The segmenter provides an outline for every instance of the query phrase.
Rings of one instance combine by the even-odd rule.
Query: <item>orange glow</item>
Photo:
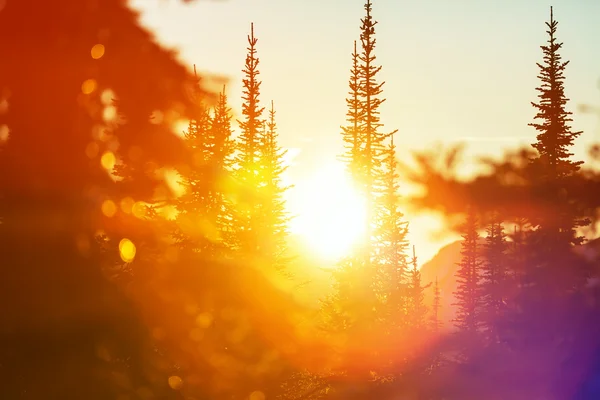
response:
[[[108,106],[104,109],[103,114],[103,119],[106,121],[111,121],[115,119],[116,119],[117,113],[116,107],[112,106]]]
[[[266,398],[264,393],[260,391],[254,391],[249,395],[250,400],[265,400]]]
[[[184,186],[180,183],[182,179],[181,175],[174,169],[170,168],[165,168],[163,177],[166,183],[175,196],[178,197],[184,194],[186,190]]]
[[[183,385],[183,381],[179,376],[173,375],[168,378],[168,383],[170,387],[174,390],[180,390]]]
[[[91,55],[93,59],[100,59],[104,54],[105,53],[105,49],[104,45],[100,44],[97,44],[93,46],[91,50]]]
[[[187,131],[189,125],[189,121],[185,120],[177,120],[173,125],[173,130],[175,134],[176,135],[180,137],[184,137],[184,132]]]
[[[104,89],[106,90],[103,90],[100,97],[103,104],[108,105],[112,103],[115,98],[115,95],[113,91],[109,89]]]
[[[95,142],[90,142],[86,147],[85,154],[90,158],[96,157],[99,151],[99,147],[97,143]]]
[[[136,253],[136,247],[133,243],[133,242],[128,239],[125,238],[120,241],[119,246],[119,250],[120,256],[123,261],[128,263],[133,261],[135,257]]]
[[[10,130],[8,126],[4,124],[5,125],[0,125],[0,142],[4,142],[7,141],[10,135]]]
[[[131,197],[126,197],[121,200],[120,205],[122,211],[127,214],[131,214],[133,206],[135,202]]]
[[[115,204],[112,200],[105,200],[102,204],[101,208],[104,215],[108,217],[112,217],[116,214],[117,210],[117,208]]]
[[[116,161],[115,155],[110,151],[104,152],[101,158],[101,163],[102,167],[106,169],[106,170],[111,172],[115,165]]]
[[[200,313],[196,318],[196,323],[199,327],[204,328],[208,328],[212,324],[213,318],[211,314],[209,313]]]
[[[81,89],[83,93],[87,95],[92,93],[96,90],[97,86],[96,80],[92,79],[86,79],[82,84]]]
[[[146,204],[138,201],[134,203],[131,209],[132,214],[136,217],[139,218],[143,218],[146,214]]]

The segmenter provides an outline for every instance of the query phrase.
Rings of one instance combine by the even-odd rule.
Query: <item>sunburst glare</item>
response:
[[[320,170],[313,176],[298,185],[290,202],[297,216],[292,220],[291,231],[296,234],[301,235],[308,245],[322,257],[329,259],[336,259],[346,254],[359,239],[364,231],[363,223],[366,214],[364,201],[353,187],[351,180],[346,172],[342,163],[331,163]]]

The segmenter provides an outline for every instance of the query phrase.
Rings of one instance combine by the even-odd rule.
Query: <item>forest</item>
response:
[[[294,217],[286,204],[286,150],[280,145],[277,99],[263,99],[259,37],[250,20],[243,69],[241,116],[233,116],[226,79],[186,65],[140,24],[138,15],[126,0],[61,0],[57,1],[9,0],[0,4],[0,399],[178,400],[336,400],[600,400],[600,244],[597,233],[600,204],[600,143],[589,148],[591,163],[575,159],[571,147],[584,132],[574,131],[570,100],[565,94],[570,61],[563,59],[557,13],[551,7],[535,29],[546,29],[546,41],[530,51],[539,53],[537,99],[517,99],[531,110],[531,146],[505,154],[501,160],[483,159],[476,175],[466,180],[456,172],[462,161],[460,145],[412,154],[412,164],[398,156],[398,139],[404,133],[384,126],[380,113],[385,90],[377,57],[377,0],[365,0],[359,38],[349,38],[347,73],[346,116],[335,135],[345,150],[338,157],[365,212],[346,216],[362,227],[353,245],[328,268],[311,305],[299,300],[297,293],[317,284],[297,273],[298,258],[309,264],[312,256],[293,244],[289,228]],[[407,203],[420,210],[439,212],[448,230],[459,234],[450,287],[422,268],[418,244],[409,242],[410,222],[402,206]],[[400,198],[401,186],[409,183],[421,189],[409,198]]]

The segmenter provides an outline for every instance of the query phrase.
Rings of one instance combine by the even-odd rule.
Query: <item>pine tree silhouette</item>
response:
[[[528,240],[531,244],[529,266],[527,270],[529,282],[534,282],[541,285],[540,289],[553,296],[563,291],[570,291],[584,283],[586,272],[574,267],[564,267],[569,264],[571,244],[581,244],[584,239],[576,234],[577,228],[587,225],[590,221],[580,218],[582,211],[572,197],[572,182],[582,162],[571,160],[570,148],[581,132],[573,132],[569,124],[571,112],[566,111],[567,98],[564,93],[564,71],[569,61],[563,62],[559,52],[563,45],[556,40],[557,21],[554,19],[553,10],[551,6],[550,21],[546,22],[548,38],[547,45],[541,46],[544,54],[543,64],[539,64],[541,85],[537,89],[539,93],[539,103],[531,103],[538,110],[535,119],[542,121],[529,124],[538,131],[537,140],[533,145],[540,155],[532,161],[531,179],[543,197],[543,201],[546,205],[546,211],[543,215],[528,219],[533,228]]]
[[[346,115],[348,125],[342,127],[342,136],[346,150],[341,159],[346,162],[354,183],[362,182],[362,177],[364,166],[361,147],[363,135],[361,131],[364,118],[364,109],[362,108],[360,90],[360,79],[359,54],[357,50],[357,42],[354,40],[354,47],[352,55],[352,65],[350,73],[348,97],[346,99],[347,111]]]
[[[385,100],[380,97],[384,82],[377,82],[377,76],[382,67],[376,65],[375,46],[376,46],[375,29],[377,23],[371,15],[372,7],[371,1],[367,0],[364,6],[366,14],[361,20],[360,34],[361,50],[359,54],[358,79],[359,98],[362,115],[360,127],[361,138],[360,143],[362,155],[361,159],[363,172],[359,182],[366,200],[365,255],[367,265],[371,264],[372,237],[378,210],[377,194],[382,177],[382,163],[385,156],[385,147],[384,140],[397,131],[383,134],[380,130],[383,126],[380,121],[379,108]]]
[[[534,119],[542,121],[529,124],[538,131],[537,142],[532,145],[539,153],[540,157],[537,162],[543,165],[546,179],[554,179],[573,175],[579,168],[581,161],[575,162],[569,159],[573,154],[569,152],[569,147],[573,145],[574,141],[582,132],[572,132],[570,125],[572,112],[566,111],[565,106],[569,100],[564,94],[564,71],[570,61],[563,62],[559,51],[564,43],[557,42],[556,35],[558,23],[554,18],[553,10],[551,6],[550,21],[546,22],[548,37],[547,45],[541,46],[543,53],[543,64],[537,64],[540,70],[541,86],[537,88],[540,103],[531,103],[538,111]]]
[[[220,233],[216,224],[219,212],[215,208],[221,205],[215,203],[214,180],[211,174],[212,163],[216,161],[212,149],[210,130],[211,130],[211,118],[208,107],[198,102],[194,118],[190,120],[188,127],[184,134],[184,139],[192,156],[191,162],[180,169],[179,173],[183,176],[182,184],[186,192],[176,201],[177,212],[177,230],[174,234],[181,247],[193,251],[209,251],[218,240]]]
[[[422,332],[426,327],[426,318],[428,310],[425,304],[425,291],[430,285],[422,285],[421,275],[418,264],[414,245],[413,247],[413,254],[411,262],[412,266],[409,272],[409,281],[408,308],[408,318],[410,322],[410,328],[415,332]]]
[[[383,165],[385,174],[381,196],[381,208],[378,216],[379,224],[374,234],[377,241],[378,253],[376,257],[379,276],[379,295],[386,300],[387,309],[389,314],[384,317],[389,325],[399,327],[403,325],[404,318],[399,317],[405,314],[408,294],[407,290],[409,271],[406,252],[408,245],[407,235],[408,231],[408,224],[399,208],[399,180],[395,146],[392,137],[391,142],[387,150],[387,154]]]
[[[432,329],[437,336],[440,332],[440,330],[443,326],[443,323],[440,318],[441,302],[441,294],[438,283],[437,275],[433,287],[433,299],[431,308],[432,314],[431,312],[431,317]]]
[[[283,186],[283,174],[288,168],[282,164],[287,151],[281,149],[278,143],[278,135],[275,114],[274,102],[272,101],[268,117],[261,139],[261,150],[260,154],[262,167],[260,192],[262,219],[261,227],[263,231],[261,247],[264,259],[277,271],[285,272],[285,267],[289,260],[289,256],[286,252],[289,231],[288,227],[290,219],[285,208],[284,194],[289,187]]]
[[[213,143],[211,144],[213,157],[210,164],[215,186],[216,202],[217,219],[216,223],[224,247],[229,249],[233,247],[235,230],[233,226],[234,210],[234,201],[236,194],[234,181],[233,170],[235,143],[232,137],[232,129],[231,125],[232,115],[231,109],[228,104],[228,99],[225,86],[221,92],[211,120],[210,132]]]
[[[234,224],[236,232],[236,245],[241,251],[250,254],[257,254],[260,248],[259,237],[256,233],[260,222],[255,219],[260,212],[259,207],[259,193],[261,182],[261,144],[265,120],[262,117],[264,110],[259,101],[261,81],[259,79],[258,59],[256,45],[258,40],[254,35],[254,25],[251,23],[251,32],[248,36],[248,53],[246,57],[243,82],[242,111],[244,119],[238,122],[241,130],[237,143],[237,154],[235,160],[235,177],[239,186],[238,197],[236,201]]]
[[[354,47],[347,105],[347,125],[342,128],[342,138],[346,151],[342,156],[353,179],[355,186],[366,201],[365,235],[356,247],[338,263],[338,267],[332,273],[334,281],[334,293],[324,301],[322,309],[324,330],[341,338],[346,345],[340,350],[341,366],[337,372],[342,373],[354,385],[369,384],[377,374],[394,374],[394,365],[398,367],[409,352],[406,337],[406,319],[408,296],[408,283],[406,254],[408,225],[399,209],[398,191],[399,187],[394,141],[387,146],[386,141],[393,133],[382,133],[379,112],[383,83],[377,83],[377,75],[382,68],[375,65],[375,23],[371,14],[371,2],[367,1],[364,7],[366,15],[361,19],[360,52],[355,43]],[[392,355],[396,351],[402,353],[397,359]]]
[[[508,287],[507,272],[508,260],[506,252],[507,248],[506,237],[499,214],[495,213],[490,221],[487,230],[487,234],[483,248],[484,258],[481,269],[482,283],[482,289],[484,294],[483,303],[482,318],[485,324],[490,340],[494,343],[498,341],[498,327],[500,318],[504,315]]]
[[[455,319],[453,321],[456,327],[461,331],[471,336],[477,332],[481,325],[481,301],[480,272],[481,262],[479,258],[478,247],[479,235],[477,231],[477,218],[473,209],[470,208],[465,222],[463,226],[462,234],[463,240],[461,244],[461,260],[458,264],[458,269],[456,273],[457,289],[454,293],[457,303],[452,305],[458,306]]]

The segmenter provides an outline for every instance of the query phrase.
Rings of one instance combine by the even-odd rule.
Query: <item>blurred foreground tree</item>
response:
[[[146,349],[145,330],[129,301],[102,275],[100,249],[95,237],[102,232],[125,239],[137,227],[108,223],[108,215],[115,215],[109,203],[103,203],[115,187],[110,173],[115,163],[117,146],[121,154],[136,153],[150,165],[164,166],[186,157],[181,142],[171,133],[171,124],[184,117],[192,105],[189,95],[190,74],[138,24],[136,16],[122,0],[41,2],[24,0],[5,2],[0,12],[0,74],[1,99],[9,104],[0,121],[11,132],[0,154],[0,212],[2,216],[0,262],[3,276],[0,280],[0,339],[1,389],[3,398],[111,398],[130,390],[150,391],[154,389],[144,373],[142,352]],[[130,190],[139,198],[161,185],[161,179],[150,171],[139,175]],[[118,114],[128,121],[128,127],[117,136],[106,133],[108,122]],[[116,364],[129,365],[119,384],[111,373]],[[149,118],[156,110],[164,117],[152,125]],[[110,103],[112,96],[119,99],[119,113]],[[126,241],[128,256],[133,256],[133,247]]]
[[[188,342],[180,339],[194,337],[194,324],[202,329],[211,325],[205,312],[197,306],[199,296],[219,307],[222,296],[238,293],[237,304],[245,304],[253,328],[257,327],[276,344],[288,343],[297,335],[291,323],[275,316],[288,315],[294,303],[276,289],[261,275],[244,270],[233,273],[236,266],[224,260],[211,264],[174,253],[168,239],[171,225],[153,214],[174,198],[169,171],[193,161],[194,155],[172,131],[177,121],[196,118],[199,103],[214,104],[217,96],[197,86],[194,76],[142,28],[124,0],[39,2],[31,0],[1,2],[0,22],[0,103],[4,104],[0,118],[3,140],[0,155],[0,239],[2,243],[0,251],[0,397],[9,399],[68,398],[104,399],[118,396],[180,398],[182,389],[196,387],[193,395],[200,398],[223,382],[213,382],[213,387],[194,386],[193,377],[178,376],[195,362]],[[223,374],[245,365],[213,357],[197,370]],[[264,297],[249,296],[250,288]],[[266,297],[279,307],[265,305]],[[208,341],[201,349],[212,350]]]

